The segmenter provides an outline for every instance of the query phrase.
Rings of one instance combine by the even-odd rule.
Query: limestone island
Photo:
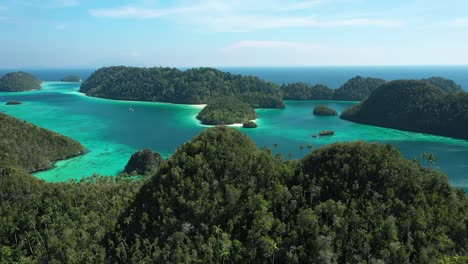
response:
[[[0,155],[0,169],[5,163],[8,167],[21,169],[27,172],[33,172],[48,169],[52,167],[54,162],[79,155],[85,152],[85,148],[78,142],[72,139],[59,134],[36,126],[27,122],[15,118],[5,114],[0,113],[0,146],[2,152]],[[7,152],[7,156],[2,154]]]
[[[323,105],[318,105],[314,108],[313,113],[314,115],[321,116],[334,116],[338,115],[337,111],[327,106]]]
[[[380,87],[371,94],[371,96],[361,103],[350,108],[342,113],[341,118],[347,120],[365,124],[380,126],[384,127],[451,137],[464,139],[468,139],[468,93],[450,88],[444,89],[428,83],[424,81],[412,80],[396,80],[388,83]]]
[[[144,149],[146,150],[141,150],[133,154],[125,167],[124,172],[128,174],[147,175],[151,174],[157,171],[157,170],[164,161],[164,160],[160,154],[148,149]]]
[[[281,90],[283,95],[283,99],[288,100],[329,100],[352,101],[360,101],[368,97],[373,91],[386,82],[384,79],[356,76],[345,83],[337,89],[333,89],[321,84],[313,85],[306,83],[293,83],[281,86]]]
[[[256,119],[257,116],[255,110],[247,103],[235,97],[221,97],[210,101],[202,110],[197,116],[197,117],[203,124],[208,125],[228,125],[236,123],[242,123],[247,122],[251,120]]]
[[[36,90],[41,89],[41,85],[42,81],[38,80],[35,76],[25,72],[20,71],[18,72],[14,72],[8,73],[0,78],[0,92],[20,92],[25,91]]]
[[[13,101],[9,101],[5,104],[8,105],[19,105],[23,103],[21,101],[11,100]]]
[[[253,76],[236,75],[211,68],[195,68],[182,71],[175,68],[160,67],[146,68],[118,66],[100,68],[82,83],[79,91],[89,96],[119,100],[163,102],[185,104],[205,104],[214,99],[227,96],[236,97],[249,104],[253,108],[286,108],[281,99],[281,91],[278,85]]]
[[[68,75],[66,76],[60,81],[65,82],[81,82],[82,80],[80,76],[76,75]]]
[[[253,121],[247,121],[249,122],[244,122],[243,124],[243,128],[256,128],[259,126]]]

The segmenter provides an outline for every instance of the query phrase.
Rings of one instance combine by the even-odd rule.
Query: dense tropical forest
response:
[[[82,80],[80,76],[76,75],[69,75],[65,76],[61,81],[64,82],[81,82]]]
[[[220,97],[210,101],[200,112],[197,117],[203,124],[210,125],[225,125],[237,123],[243,123],[257,118],[255,110],[247,103],[241,100],[236,97]]]
[[[360,101],[366,98],[378,87],[385,83],[385,80],[374,78],[365,78],[360,76],[356,76],[348,81],[337,89],[332,89],[326,86],[318,84],[313,86],[306,83],[294,83],[281,86],[281,89],[283,94],[283,98],[287,100],[330,100],[353,101]]]
[[[374,91],[368,99],[342,113],[341,118],[356,122],[392,128],[459,138],[464,139],[468,139],[468,93],[462,91],[457,93],[458,89],[442,89],[433,85],[423,81],[407,80],[400,80],[387,83]]]
[[[16,72],[8,73],[1,77],[0,78],[0,92],[16,92],[33,90],[40,89],[42,82],[32,75],[28,73],[19,71],[21,72]]]
[[[236,75],[224,72],[211,68],[196,68],[183,71],[173,68],[142,68],[118,66],[120,67],[112,67],[102,68],[94,72],[81,86],[80,91],[90,96],[124,100],[165,102],[191,104],[199,104],[206,103],[211,99],[224,96],[237,96],[250,94],[250,98],[254,98],[251,93],[274,96],[279,99],[281,96],[278,86],[270,82],[263,81],[257,77]],[[258,97],[262,102],[266,97]],[[250,104],[257,104],[253,100]]]
[[[439,88],[448,92],[456,92],[454,93],[460,92],[464,92],[464,91],[461,86],[453,81],[454,80],[447,79],[440,77],[430,77],[432,78],[422,79],[420,81],[433,85]]]
[[[154,152],[149,149],[145,149],[137,152],[132,155],[124,169],[124,173],[130,174],[145,175],[150,174],[156,172],[161,165],[164,161],[163,157],[158,153]]]
[[[184,144],[150,177],[137,179],[94,177],[80,182],[60,183],[45,183],[17,168],[1,165],[0,172],[0,261],[4,263],[228,263],[239,262],[262,263],[431,263],[438,260],[461,264],[467,258],[455,256],[468,254],[468,197],[448,184],[447,177],[440,172],[407,160],[391,146],[361,142],[333,144],[315,151],[301,160],[287,161],[267,149],[259,150],[246,135],[232,128],[218,127],[206,130],[189,142]]]
[[[0,113],[0,167],[9,166],[18,167],[30,172],[50,168],[55,161],[82,154],[85,150],[83,146],[78,142],[54,132],[49,131],[7,115]]]
[[[314,107],[313,113],[314,115],[323,116],[335,116],[338,114],[337,111],[327,106],[323,105],[318,105]]]
[[[333,100],[334,90],[326,86],[318,84],[317,85],[313,85],[306,83],[298,82],[300,83],[293,83],[281,86],[281,90],[283,95],[283,99],[288,100]]]

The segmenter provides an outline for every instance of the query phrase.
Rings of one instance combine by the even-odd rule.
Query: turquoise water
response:
[[[39,91],[16,93],[0,93],[0,111],[30,122],[45,128],[53,130],[80,141],[87,149],[88,153],[82,156],[56,163],[53,169],[34,174],[39,178],[53,182],[77,179],[96,173],[106,175],[115,175],[122,171],[129,157],[138,149],[150,148],[166,157],[173,153],[179,145],[189,140],[207,127],[199,124],[195,117],[203,106],[179,105],[160,103],[116,101],[87,97],[77,92],[80,84],[74,83],[46,82],[43,86],[43,90]],[[425,152],[433,153],[439,158],[435,166],[447,173],[452,184],[461,187],[468,187],[468,141],[401,131],[358,124],[342,120],[337,117],[317,117],[311,114],[315,104],[325,104],[341,112],[357,102],[321,101],[286,101],[287,108],[282,110],[257,110],[259,129],[239,129],[253,138],[259,147],[269,147],[287,157],[298,158],[305,155],[310,151],[305,148],[301,150],[298,146],[312,144],[314,149],[329,143],[360,140],[394,144],[407,158],[414,158]],[[326,129],[332,129],[337,133],[330,137],[311,137]],[[2,103],[9,100],[22,100],[24,105],[8,106]],[[131,106],[135,111],[128,111]]]

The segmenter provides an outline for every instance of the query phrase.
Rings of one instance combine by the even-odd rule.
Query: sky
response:
[[[332,66],[393,65],[468,65],[468,1],[464,0],[235,0],[137,0],[131,1],[109,0],[0,0],[0,68],[51,67],[97,67],[115,65],[187,67],[210,66],[214,67],[253,66]]]

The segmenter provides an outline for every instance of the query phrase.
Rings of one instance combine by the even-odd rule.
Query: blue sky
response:
[[[35,67],[95,67],[111,65],[160,66],[188,67],[197,66],[301,66],[348,65],[468,65],[468,1],[464,0],[244,0],[176,0],[172,1],[152,0],[119,1],[113,0],[0,0],[0,68]]]

